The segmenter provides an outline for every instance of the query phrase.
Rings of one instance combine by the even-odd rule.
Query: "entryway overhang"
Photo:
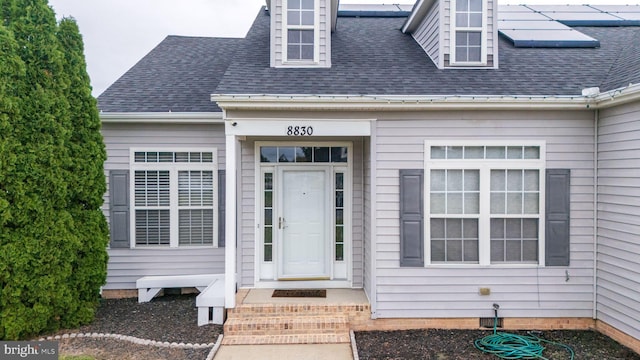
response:
[[[376,119],[364,118],[350,119],[344,118],[318,117],[317,113],[312,117],[306,118],[303,112],[292,118],[275,118],[266,113],[264,118],[236,116],[236,112],[227,112],[223,106],[226,140],[226,219],[225,278],[225,308],[233,308],[237,305],[235,295],[238,284],[238,254],[237,250],[239,231],[239,214],[242,210],[237,205],[240,200],[238,192],[242,167],[241,162],[243,141],[256,138],[263,139],[278,139],[282,141],[296,143],[316,143],[321,142],[327,145],[330,138],[334,143],[340,139],[370,137],[372,132],[372,126]],[[319,286],[331,287],[331,285],[317,280]],[[333,285],[337,286],[340,281],[336,281]],[[295,287],[295,283],[289,285]],[[332,178],[327,175],[327,179]]]
[[[289,138],[309,139],[317,137],[371,136],[371,119],[356,120],[338,119],[284,119],[280,120],[266,119],[232,119],[225,120],[225,132],[227,136],[285,136]]]

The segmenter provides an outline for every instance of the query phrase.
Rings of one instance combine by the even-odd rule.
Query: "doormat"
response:
[[[274,290],[272,297],[277,297],[300,298],[326,298],[326,290],[322,289],[323,290],[315,289],[292,289],[286,290]]]

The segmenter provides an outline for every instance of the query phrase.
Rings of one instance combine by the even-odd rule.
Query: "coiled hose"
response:
[[[537,359],[550,360],[542,355],[545,348],[542,344],[543,342],[556,345],[565,348],[571,355],[570,359],[574,360],[574,353],[571,347],[564,344],[543,339],[529,333],[529,335],[518,335],[509,333],[497,332],[497,328],[498,318],[497,313],[498,305],[494,304],[495,313],[493,334],[474,341],[476,347],[483,352],[493,354],[503,359]]]

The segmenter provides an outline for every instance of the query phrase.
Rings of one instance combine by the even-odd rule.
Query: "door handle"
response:
[[[285,221],[283,217],[279,217],[278,223],[279,223],[278,227],[279,229],[283,229],[284,227],[284,221]]]

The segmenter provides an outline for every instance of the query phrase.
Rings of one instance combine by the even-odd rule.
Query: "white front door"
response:
[[[330,279],[330,261],[331,253],[329,227],[330,222],[328,190],[330,185],[329,170],[325,168],[312,167],[314,168],[279,168],[279,176],[281,180],[279,186],[282,206],[277,219],[278,223],[273,225],[278,227],[280,235],[278,279]]]

